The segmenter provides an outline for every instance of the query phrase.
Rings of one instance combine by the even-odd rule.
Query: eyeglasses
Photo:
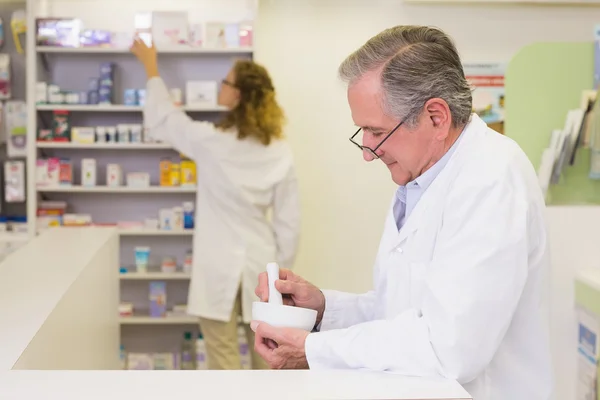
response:
[[[392,129],[376,147],[372,149],[366,146],[361,145],[353,139],[359,134],[362,129],[362,127],[357,130],[350,138],[350,141],[363,151],[368,151],[374,158],[379,159],[379,156],[375,153],[385,141],[404,123],[406,119],[403,119]]]

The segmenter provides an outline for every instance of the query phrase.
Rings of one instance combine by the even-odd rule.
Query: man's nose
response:
[[[364,148],[363,149],[363,157],[365,161],[370,162],[376,159],[377,158],[370,149]]]

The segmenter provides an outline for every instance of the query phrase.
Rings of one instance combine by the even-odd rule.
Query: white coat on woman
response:
[[[318,332],[309,335],[306,341],[306,356],[311,369],[366,369],[410,375],[440,377],[458,380],[475,400],[547,400],[551,397],[553,381],[548,341],[548,322],[545,318],[547,305],[540,302],[548,284],[549,258],[546,228],[544,218],[545,204],[534,169],[526,156],[515,142],[489,128],[477,115],[473,114],[447,164],[424,193],[403,226],[398,230],[391,206],[386,222],[375,264],[373,290],[360,295],[324,290],[326,308]]]
[[[292,153],[287,141],[275,139],[267,146],[250,139],[239,140],[234,129],[224,132],[216,128],[214,123],[194,121],[183,111],[174,105],[163,80],[156,76],[147,81],[147,97],[144,112],[145,128],[197,163],[197,182],[192,275],[188,299],[188,314],[224,322],[229,320],[237,293],[241,284],[243,317],[245,323],[251,322],[251,303],[257,300],[254,291],[259,273],[265,270],[267,263],[275,261],[286,267],[292,267],[298,245],[300,216],[297,184]]]

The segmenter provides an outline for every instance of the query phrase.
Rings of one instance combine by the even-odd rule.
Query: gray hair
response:
[[[469,121],[472,110],[472,99],[471,88],[465,78],[461,61],[452,39],[441,30],[431,27],[406,25],[386,29],[366,42],[363,46],[347,57],[339,67],[339,76],[346,82],[351,84],[362,77],[365,73],[381,68],[381,81],[383,89],[383,107],[387,114],[399,118],[405,118],[408,126],[414,126],[421,111],[427,101],[432,98],[441,98],[449,105],[454,127],[462,127]]]

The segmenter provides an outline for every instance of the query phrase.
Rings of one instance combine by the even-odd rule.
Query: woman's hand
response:
[[[157,59],[157,55],[156,50],[153,44],[150,48],[146,44],[142,39],[136,36],[130,49],[131,51],[137,58],[142,64],[145,68],[148,79],[154,77],[159,76],[158,72]]]

